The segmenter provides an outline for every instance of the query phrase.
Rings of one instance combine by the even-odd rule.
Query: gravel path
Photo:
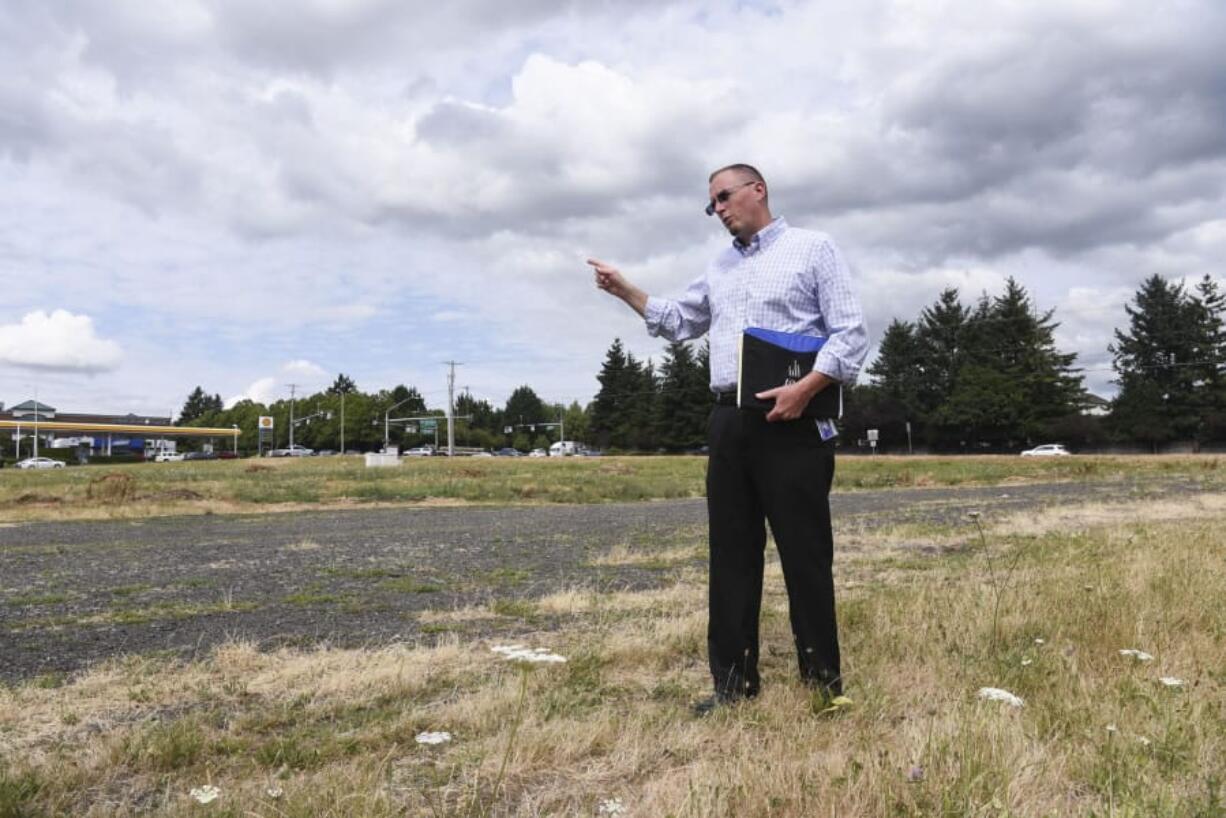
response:
[[[382,644],[423,634],[417,615],[424,609],[445,610],[501,600],[514,617],[513,601],[578,586],[607,590],[652,587],[668,582],[678,567],[703,564],[701,557],[681,564],[601,566],[592,562],[618,543],[640,550],[703,543],[706,517],[702,499],[586,506],[403,508],[238,516],[199,516],[111,522],[47,522],[0,526],[0,681],[76,671],[99,659],[129,653],[167,652],[190,657],[226,639],[251,639],[264,646]],[[1195,481],[1180,479],[1142,486],[1126,482],[1038,484],[956,489],[918,489],[833,494],[836,527],[847,532],[906,522],[957,524],[973,508],[988,516],[1065,503],[1125,501],[1143,495],[1198,492]],[[548,627],[549,623],[530,619],[519,627]]]

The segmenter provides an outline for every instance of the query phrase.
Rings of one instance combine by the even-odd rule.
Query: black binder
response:
[[[812,371],[818,352],[827,340],[823,337],[802,335],[759,328],[748,328],[741,335],[738,369],[737,407],[768,411],[774,407],[774,399],[761,400],[754,396],[758,393],[798,381]],[[804,418],[832,419],[840,417],[842,410],[841,385],[832,383],[814,396],[801,413]]]

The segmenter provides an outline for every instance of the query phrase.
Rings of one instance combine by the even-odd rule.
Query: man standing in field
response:
[[[842,687],[832,572],[833,542],[828,495],[834,472],[834,419],[802,419],[800,414],[813,396],[834,384],[854,382],[867,352],[867,332],[845,261],[826,235],[792,227],[770,213],[766,180],[753,166],[735,163],[710,175],[708,215],[718,215],[734,240],[675,301],[648,295],[605,262],[589,258],[598,287],[622,299],[644,318],[650,335],[685,341],[709,332],[711,383],[716,402],[709,421],[707,488],[710,551],[708,649],[715,694],[696,705],[699,714],[759,693],[759,626],[766,536],[765,521],[769,521],[782,561],[801,678],[827,696],[841,695]],[[741,333],[749,326],[827,338],[811,371],[794,383],[759,393],[758,398],[775,400],[770,412],[736,408],[738,352]]]

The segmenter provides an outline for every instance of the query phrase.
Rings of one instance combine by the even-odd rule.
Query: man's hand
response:
[[[757,393],[756,397],[761,400],[774,399],[776,403],[766,416],[766,420],[770,422],[794,420],[799,417],[811,398],[831,383],[832,379],[823,373],[812,371],[798,382]]]
[[[641,316],[645,314],[648,295],[646,293],[626,280],[620,271],[611,265],[596,259],[590,258],[586,262],[593,267],[595,272],[595,282],[597,287],[621,299],[638,312]]]

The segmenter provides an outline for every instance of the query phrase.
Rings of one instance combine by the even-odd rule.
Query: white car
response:
[[[159,452],[154,458],[154,462],[179,462],[184,460],[186,456],[182,453],[166,452]]]
[[[22,469],[47,469],[62,468],[66,465],[63,462],[49,458],[41,457],[31,457],[22,460],[16,463],[16,467]]]
[[[421,446],[408,449],[404,452],[404,456],[419,457],[424,457],[433,456],[434,452],[431,446]]]
[[[1045,444],[1021,452],[1021,456],[1067,456],[1071,454],[1062,444]]]

